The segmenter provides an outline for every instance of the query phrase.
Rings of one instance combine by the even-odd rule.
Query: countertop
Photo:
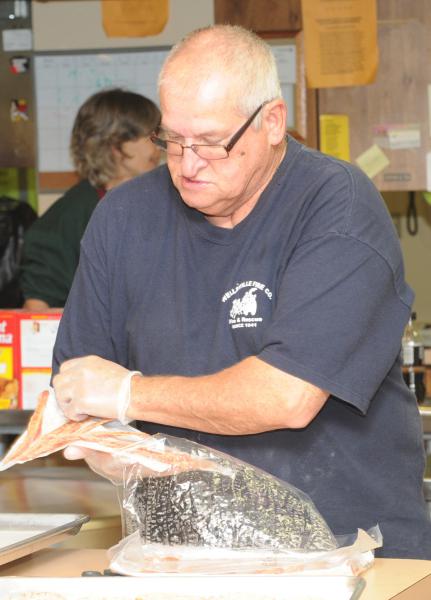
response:
[[[431,597],[431,561],[426,561],[402,559],[376,559],[372,567],[362,575],[366,582],[366,587],[359,600],[388,600],[394,598],[394,600],[425,600]],[[83,570],[92,570],[101,571],[108,567],[107,551],[99,549],[68,549],[54,548],[40,551],[36,553],[0,567],[0,576],[10,576],[71,577],[80,576]]]

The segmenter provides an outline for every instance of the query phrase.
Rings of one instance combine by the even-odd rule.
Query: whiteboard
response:
[[[69,151],[70,138],[74,120],[80,106],[92,94],[102,89],[112,87],[122,87],[146,96],[158,104],[157,81],[159,71],[170,49],[157,48],[153,50],[74,54],[70,53],[58,54],[40,54],[35,56],[35,84],[37,131],[38,166],[39,172],[70,172],[74,170]],[[294,127],[295,115],[294,96],[296,65],[296,48],[292,45],[272,47],[278,67],[283,96],[289,107],[288,114],[288,128]]]
[[[280,83],[282,94],[285,101],[288,107],[287,116],[287,129],[295,129],[296,117],[295,94],[296,77],[297,65],[296,66],[297,54],[296,47],[293,43],[287,44],[272,45],[271,49],[275,57]]]
[[[35,55],[35,84],[37,131],[38,167],[40,172],[69,172],[74,170],[69,153],[70,136],[75,117],[80,106],[90,95],[104,88],[121,87],[145,95],[158,104],[157,87],[158,73],[168,53],[168,49],[159,49],[132,52],[44,55]]]

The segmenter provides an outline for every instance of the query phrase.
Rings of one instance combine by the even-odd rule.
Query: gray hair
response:
[[[269,45],[262,39],[252,32],[239,26],[225,25],[215,25],[191,32],[171,49],[160,72],[158,81],[159,93],[162,87],[173,85],[185,89],[190,88],[190,72],[201,83],[209,79],[214,72],[225,73],[233,82],[233,96],[236,109],[245,116],[250,116],[258,106],[268,101],[282,97],[281,89],[275,59]],[[189,53],[193,56],[185,68],[178,68],[175,60]],[[260,125],[260,113],[253,123],[257,129]]]

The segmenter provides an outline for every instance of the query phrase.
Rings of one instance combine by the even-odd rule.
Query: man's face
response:
[[[228,158],[217,160],[207,160],[199,157],[190,149],[185,149],[182,157],[167,155],[167,164],[174,184],[186,204],[205,214],[210,222],[223,227],[232,227],[249,213],[255,204],[262,190],[268,184],[268,174],[270,170],[272,153],[265,127],[258,130],[249,127],[231,151]],[[247,119],[233,108],[233,103],[228,101],[219,94],[204,93],[192,95],[168,93],[162,89],[161,94],[162,121],[161,128],[163,137],[184,145],[197,144],[226,144]]]

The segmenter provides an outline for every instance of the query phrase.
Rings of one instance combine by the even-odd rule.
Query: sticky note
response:
[[[357,157],[356,162],[361,169],[368,175],[368,177],[372,178],[380,172],[387,166],[391,163],[388,158],[385,154],[380,147],[374,144],[367,150]]]
[[[374,143],[383,148],[387,148],[393,150],[399,150],[413,148],[419,148],[421,145],[421,129],[419,124],[403,123],[401,124],[381,124],[374,126]]]

